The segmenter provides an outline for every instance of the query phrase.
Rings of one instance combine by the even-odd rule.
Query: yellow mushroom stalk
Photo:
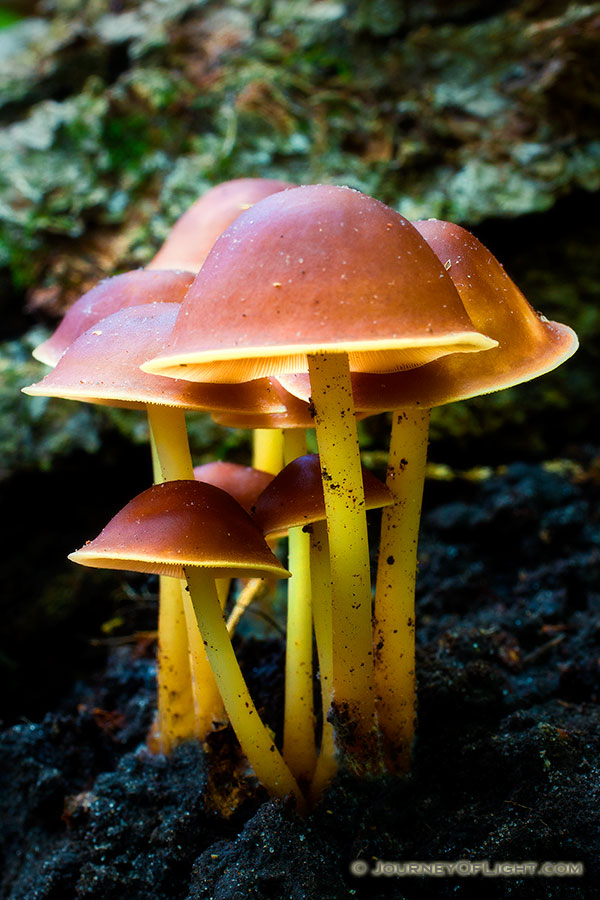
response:
[[[283,798],[290,794],[295,795],[298,811],[305,811],[305,801],[297,782],[262,721],[251,698],[233,650],[215,589],[213,578],[201,569],[186,567],[185,571],[190,596],[199,629],[231,724],[252,768],[259,780],[273,796]]]
[[[308,360],[326,513],[332,586],[332,699],[336,729],[343,736],[341,742],[350,752],[350,758],[358,760],[358,768],[368,763],[376,767],[378,758],[375,712],[373,666],[371,582],[364,492],[347,354],[310,354]]]
[[[292,577],[288,580],[285,678],[284,731],[283,755],[286,761],[300,783],[310,785],[316,764],[315,725],[313,690],[313,668],[312,611],[310,565],[310,536],[301,526],[291,527],[288,533],[288,566]],[[306,452],[306,430],[289,428],[284,430],[284,461],[287,465]]]
[[[310,799],[313,804],[317,802],[323,791],[334,778],[338,767],[333,723],[327,718],[331,706],[333,675],[331,575],[326,524],[322,520],[311,525],[310,548],[310,566],[312,594],[315,599],[313,606],[314,627],[318,654],[322,717],[321,741],[315,770],[310,789]]]
[[[283,466],[284,455],[283,434],[282,429],[270,428],[258,428],[253,431],[252,438],[253,453],[252,456],[252,463],[253,467],[270,473],[275,475],[280,471]]]
[[[386,763],[389,769],[403,773],[409,769],[415,726],[415,589],[417,562],[417,549],[428,442],[429,410],[410,408],[402,412],[394,411],[389,453],[386,483],[393,497],[394,503],[383,510],[376,584],[374,637],[375,659],[375,683],[378,715],[385,742]]]

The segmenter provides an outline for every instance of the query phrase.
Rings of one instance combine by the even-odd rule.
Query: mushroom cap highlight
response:
[[[105,279],[80,297],[70,308],[52,335],[33,350],[33,357],[50,366],[55,366],[67,347],[80,335],[109,315],[123,308],[153,302],[181,302],[194,279],[190,272],[170,271],[149,271],[145,269],[139,269]]]
[[[571,356],[578,347],[577,335],[570,327],[547,319],[535,311],[495,257],[475,236],[460,226],[439,220],[424,220],[413,223],[445,266],[474,325],[497,341],[497,346],[483,353],[444,356],[415,370],[388,374],[351,374],[356,409],[369,414],[415,405],[428,408],[496,391],[533,379],[555,368]],[[282,375],[279,380],[286,389],[300,399],[309,399],[310,384],[306,375]]]
[[[262,414],[280,412],[286,408],[268,378],[239,385],[196,384],[188,381],[163,378],[140,371],[140,366],[150,355],[161,351],[179,313],[179,304],[163,302],[124,308],[97,323],[81,335],[68,347],[55,367],[39,382],[24,389],[25,394],[53,396],[98,404],[128,408],[143,408],[149,404],[207,411],[217,410],[240,414]]]
[[[305,525],[324,520],[326,516],[319,454],[309,454],[297,458],[291,462],[275,477],[258,498],[253,513],[256,523],[267,537],[284,537],[290,528]],[[363,467],[362,469],[366,509],[374,509],[389,505],[394,501],[388,487]]]
[[[147,269],[182,269],[195,273],[199,271],[216,240],[225,229],[244,211],[266,196],[296,186],[286,182],[272,179],[252,178],[241,178],[222,183],[210,189],[198,200],[175,222],[162,246],[148,265]]]
[[[187,294],[166,351],[144,365],[146,371],[201,381],[237,382],[268,375],[307,371],[307,355],[323,352],[348,353],[351,371],[393,371],[424,363],[448,353],[479,350],[495,346],[495,342],[475,330],[446,271],[430,247],[408,221],[384,204],[350,188],[313,184],[273,194],[242,214],[218,239]]]
[[[225,461],[213,461],[193,467],[194,475],[196,480],[216,486],[228,493],[249,513],[262,492],[274,478],[272,474],[252,467]]]
[[[252,519],[228,493],[212,485],[195,481],[171,481],[155,485],[138,495],[116,514],[97,537],[69,556],[73,562],[92,567],[125,570],[184,578],[184,567],[199,567],[211,570],[215,577],[288,577],[289,573],[271,552]]]

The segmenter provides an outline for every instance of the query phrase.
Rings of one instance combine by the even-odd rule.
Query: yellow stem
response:
[[[199,631],[194,611],[186,585],[185,580],[179,580],[180,594],[183,598],[183,602],[189,647],[189,656],[187,665],[188,677],[191,670],[191,675],[197,736],[202,741],[220,723],[227,723],[227,717],[222,699],[208,659],[203,637]]]
[[[197,737],[197,724],[189,665],[189,651],[186,624],[182,602],[182,583],[180,579],[161,575],[159,582],[158,654],[157,661],[158,712],[157,737],[161,752],[168,756],[181,741]]]
[[[320,748],[315,772],[310,790],[311,803],[316,803],[323,791],[332,780],[337,770],[334,728],[327,718],[331,703],[333,662],[332,653],[332,613],[331,580],[326,524],[322,521],[313,524],[310,542],[310,565],[313,606],[313,617],[319,665],[322,713],[322,731]]]
[[[373,682],[372,609],[368,542],[363,483],[347,353],[323,354],[308,356],[311,388],[327,518],[333,597],[332,643],[333,653],[333,713],[338,749],[345,754],[349,767],[362,773],[379,769]]]
[[[288,567],[292,574],[288,582],[288,599],[286,645],[284,734],[283,755],[293,774],[301,784],[310,784],[316,764],[316,758],[313,690],[311,591],[310,586],[310,535],[299,526],[290,529],[288,540]]]
[[[157,458],[160,472],[160,481],[185,480],[193,480],[193,469],[185,421],[185,415],[182,409],[151,404],[147,408],[147,412],[152,441]]]
[[[197,725],[192,685],[189,668],[189,650],[186,623],[181,598],[182,580],[160,575],[159,582],[158,645],[157,662],[157,700],[158,712],[156,726],[156,734],[151,736],[151,742],[155,739],[161,752],[168,756],[181,741],[195,737],[197,733]],[[163,481],[154,432],[150,425],[150,439],[154,484]]]
[[[235,605],[227,621],[227,630],[230,635],[234,633],[237,626],[244,613],[254,600],[264,593],[268,584],[267,580],[260,578],[254,578],[248,580],[238,595]]]
[[[283,432],[279,429],[266,429],[255,429],[253,432],[253,455],[252,464],[254,468],[277,475],[283,466]]]
[[[249,693],[231,644],[212,578],[209,573],[199,568],[188,567],[185,571],[188,587],[199,630],[203,637],[207,653],[230,720],[242,748],[257,777],[272,795],[281,798],[291,794],[295,795],[298,810],[303,813],[307,807],[297,783],[276,747],[267,729],[261,720]]]
[[[219,600],[222,609],[224,610],[228,599],[231,582],[231,578],[220,578],[216,580],[217,594],[218,592]]]
[[[303,428],[288,428],[283,430],[283,460],[285,466],[297,458],[306,454],[306,430]]]
[[[387,765],[392,772],[408,771],[414,735],[415,717],[415,588],[417,561],[417,546],[427,451],[429,411],[417,409],[393,413],[393,420],[386,482],[394,497],[394,503],[383,511],[375,601],[375,678],[379,724],[382,732]]]

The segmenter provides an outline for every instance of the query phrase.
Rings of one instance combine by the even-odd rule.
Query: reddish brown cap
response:
[[[414,223],[446,268],[474,325],[498,342],[498,346],[482,353],[446,356],[414,370],[384,375],[352,375],[354,401],[358,410],[371,413],[417,405],[427,408],[503,389],[534,378],[555,368],[574,353],[578,346],[577,335],[568,326],[549,320],[534,310],[494,256],[470,233],[458,225],[436,220],[428,220]],[[301,399],[307,399],[311,392],[307,376],[281,376],[282,385]]]
[[[106,279],[79,298],[68,311],[53,335],[33,350],[34,357],[47,365],[54,366],[67,348],[77,337],[106,317],[122,308],[155,302],[173,302],[180,303],[194,278],[189,272],[161,271],[150,272],[144,269],[139,269]]]
[[[243,212],[265,197],[294,186],[289,183],[277,180],[256,178],[243,178],[225,182],[212,188],[198,200],[176,221],[164,243],[147,268],[152,269],[184,269],[194,273],[199,271],[216,240],[227,227]]]
[[[271,552],[252,519],[229,494],[211,485],[195,481],[171,481],[155,485],[135,497],[114,517],[97,537],[69,556],[72,561],[92,567],[126,570],[183,578],[185,567],[210,568],[215,577],[288,577],[289,573]]]
[[[326,516],[322,482],[323,477],[318,453],[297,457],[283,469],[265,489],[257,500],[253,514],[259,528],[269,537],[283,537],[291,527],[301,526],[323,520]],[[388,487],[363,467],[362,467],[366,509],[378,508],[389,505],[394,501]]]
[[[274,475],[255,468],[231,462],[221,461],[215,461],[194,467],[194,477],[199,481],[214,485],[226,491],[249,513],[261,493],[273,479]]]
[[[285,406],[267,379],[236,385],[197,384],[182,380],[168,379],[142,372],[140,366],[148,357],[162,349],[177,317],[179,303],[154,303],[122,309],[102,320],[77,338],[65,352],[54,369],[38,383],[23,389],[29,395],[54,396],[98,404],[132,408],[141,408],[153,404],[208,411],[217,410],[238,413],[266,414],[284,410]]]
[[[217,241],[187,295],[166,351],[144,365],[145,371],[202,381],[236,382],[286,372],[307,371],[307,353],[348,352],[351,371],[391,371],[422,364],[447,353],[480,350],[495,346],[495,342],[475,330],[447,273],[427,243],[406,219],[382,203],[349,188],[313,185],[273,194],[240,216]]]

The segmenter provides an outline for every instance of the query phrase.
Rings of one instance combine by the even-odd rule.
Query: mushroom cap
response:
[[[97,537],[69,556],[72,561],[91,567],[126,570],[184,578],[184,567],[210,568],[215,577],[289,577],[289,573],[271,552],[252,519],[229,494],[212,485],[194,481],[171,481],[155,485],[138,495],[116,514]]]
[[[474,325],[496,340],[498,346],[483,353],[446,356],[414,370],[382,375],[351,375],[356,410],[372,413],[416,405],[428,408],[496,391],[530,380],[555,368],[572,355],[578,347],[578,337],[570,327],[547,319],[534,310],[499,262],[475,236],[458,225],[437,220],[426,220],[413,223],[445,266]],[[289,376],[279,378],[284,387],[300,399],[309,399],[310,383],[305,375]]]
[[[180,302],[193,281],[193,275],[188,272],[172,271],[148,271],[144,269],[138,269],[106,279],[80,297],[70,308],[53,334],[33,350],[33,357],[50,366],[56,365],[66,348],[80,335],[109,315],[123,308],[153,302]]]
[[[429,246],[408,221],[387,206],[350,188],[314,184],[272,194],[241,215],[218,239],[186,296],[166,351],[143,366],[146,371],[201,381],[235,382],[285,372],[307,371],[307,354],[323,352],[348,352],[352,371],[392,371],[424,363],[448,353],[486,349],[496,343],[475,330],[446,271]]]
[[[256,523],[267,537],[283,537],[291,527],[302,526],[326,519],[326,514],[319,454],[309,454],[297,458],[290,463],[275,477],[258,498],[253,513]],[[366,510],[390,505],[393,501],[391,493],[385,484],[380,481],[362,466]]]
[[[267,378],[239,385],[196,384],[188,381],[164,378],[142,372],[140,366],[148,357],[162,349],[177,317],[179,303],[151,303],[122,309],[102,320],[82,334],[68,347],[55,367],[39,382],[23,389],[26,394],[58,397],[105,405],[140,409],[151,404],[207,411],[218,410],[239,413],[265,414],[285,410],[285,406]]]
[[[266,196],[293,187],[290,183],[271,179],[253,178],[241,178],[222,183],[210,189],[198,200],[175,222],[162,246],[147,267],[149,269],[183,269],[195,273],[199,271],[213,245],[222,232],[244,211]]]
[[[249,513],[262,492],[273,479],[274,475],[252,467],[225,461],[214,461],[193,467],[194,475],[196,480],[216,486],[227,492]]]
[[[312,408],[308,402],[298,398],[283,388],[277,379],[271,377],[269,381],[273,389],[277,394],[282,404],[282,410],[267,410],[252,413],[247,411],[242,412],[230,410],[226,411],[216,410],[210,415],[216,423],[225,427],[247,429],[280,429],[301,428],[306,429],[314,426],[314,421]],[[236,387],[233,385],[214,385],[215,388]],[[259,383],[265,379],[258,379],[245,384]]]

